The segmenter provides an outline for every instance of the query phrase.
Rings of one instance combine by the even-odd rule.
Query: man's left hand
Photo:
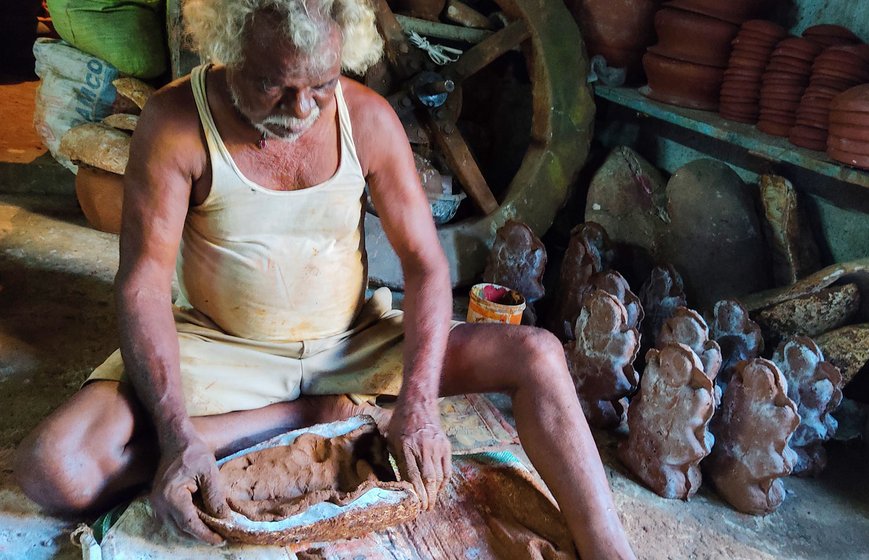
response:
[[[393,452],[397,459],[402,478],[413,485],[421,501],[423,510],[429,510],[433,508],[439,494],[449,479],[451,472],[451,445],[441,426],[437,401],[427,402],[408,402],[400,398],[393,413],[388,432],[388,439]]]

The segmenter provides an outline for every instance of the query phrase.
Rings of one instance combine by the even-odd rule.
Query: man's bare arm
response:
[[[134,135],[124,181],[124,198],[119,269],[116,279],[116,301],[119,319],[122,354],[126,373],[135,387],[136,394],[151,416],[160,443],[161,459],[154,485],[153,504],[163,518],[171,518],[180,529],[209,542],[222,541],[198,519],[190,496],[201,487],[206,505],[216,513],[223,514],[223,505],[213,456],[198,436],[186,412],[180,378],[179,346],[171,306],[171,286],[176,256],[191,194],[192,177],[199,131],[176,116],[180,91],[170,91],[154,95],[144,110]]]
[[[384,99],[370,100],[370,119],[376,119],[376,124],[369,123],[370,130],[377,132],[365,144],[364,152],[371,195],[387,237],[400,259],[405,281],[404,318],[405,335],[404,378],[399,401],[390,429],[390,438],[397,453],[404,456],[408,477],[416,486],[425,507],[432,507],[439,491],[450,475],[450,453],[449,442],[441,430],[437,402],[452,310],[451,287],[447,262],[439,242],[427,199],[419,180],[410,146],[400,121]]]

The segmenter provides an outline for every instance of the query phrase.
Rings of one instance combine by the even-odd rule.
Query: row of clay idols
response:
[[[783,497],[780,478],[792,474],[817,474],[826,462],[822,443],[832,436],[837,426],[830,413],[841,400],[842,377],[835,367],[825,361],[819,347],[808,337],[791,337],[782,341],[770,361],[759,357],[763,349],[762,331],[739,302],[724,299],[715,305],[710,328],[700,314],[688,308],[681,277],[672,266],[655,268],[636,296],[620,273],[610,268],[615,255],[605,230],[589,221],[574,228],[561,268],[559,291],[547,326],[564,341],[565,353],[581,404],[591,426],[614,429],[627,417],[629,436],[619,449],[622,460],[640,480],[663,497],[687,499],[698,490],[701,480],[700,460],[712,482],[724,498],[740,511],[758,514],[773,512]],[[542,277],[546,259],[544,247],[528,227],[511,221],[499,231],[484,278],[543,297]],[[634,365],[643,369],[642,383]],[[644,369],[637,357],[644,356]]]

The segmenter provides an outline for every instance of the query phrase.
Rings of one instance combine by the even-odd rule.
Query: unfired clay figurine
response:
[[[573,227],[569,244],[563,260],[560,276],[557,310],[553,314],[552,331],[564,341],[574,340],[573,326],[580,311],[583,295],[587,290],[588,279],[594,274],[606,269],[614,258],[612,246],[605,230],[598,223],[586,222]]]
[[[519,291],[527,302],[533,302],[543,298],[545,291],[542,280],[547,260],[546,250],[542,242],[525,223],[510,220],[497,231],[495,240],[489,255],[486,268],[483,274],[483,281],[499,284]]]
[[[721,349],[723,362],[718,377],[719,384],[726,387],[729,382],[735,367],[740,361],[753,359],[759,356],[763,348],[763,340],[760,327],[750,318],[747,310],[738,302],[734,300],[721,300],[715,304],[713,321],[710,326],[713,339],[718,343]]]
[[[652,270],[649,277],[640,289],[639,296],[645,315],[640,328],[642,334],[641,361],[649,349],[656,346],[656,339],[661,328],[666,320],[674,314],[677,308],[687,306],[687,302],[681,277],[672,265],[656,267]]]
[[[657,346],[662,348],[669,344],[680,343],[689,347],[698,357],[702,365],[703,372],[712,380],[716,378],[722,363],[721,349],[717,343],[709,338],[710,334],[707,324],[700,314],[685,307],[678,307],[673,316],[666,320],[657,337]]]
[[[790,474],[797,459],[796,454],[787,444],[800,422],[796,405],[787,397],[787,383],[774,363],[760,358],[738,363],[724,395],[721,407],[712,422],[711,428],[715,438],[715,444],[709,457],[704,463],[705,472],[723,498],[740,512],[757,515],[764,515],[775,511],[784,499],[784,490],[781,478]]]
[[[699,463],[710,452],[714,440],[706,428],[714,412],[714,383],[704,372],[699,358],[687,345],[667,342],[660,350],[653,349],[648,352],[639,393],[631,400],[628,412],[629,435],[619,448],[619,456],[632,472],[656,493],[666,498],[688,499],[698,491],[702,479]]]
[[[590,277],[588,283],[588,290],[595,289],[601,289],[614,296],[620,301],[625,308],[627,315],[628,325],[632,328],[639,328],[641,322],[644,316],[644,312],[638,296],[632,292],[627,281],[618,271],[612,270],[607,270],[595,274]]]
[[[826,464],[826,452],[822,444],[834,435],[837,427],[837,421],[831,414],[841,402],[842,375],[835,366],[825,360],[821,351],[812,339],[804,336],[797,336],[784,341],[779,346],[771,359],[779,368],[788,383],[788,396],[797,406],[801,421],[791,441],[791,446],[797,454],[798,459],[793,471],[795,475],[818,475]]]
[[[591,425],[598,427],[615,427],[621,422],[624,410],[617,401],[628,395],[636,388],[638,376],[632,365],[639,348],[639,332],[628,325],[627,312],[617,298],[602,290],[594,289],[583,298],[581,309],[575,323],[576,340],[565,345],[566,356],[583,409]]]

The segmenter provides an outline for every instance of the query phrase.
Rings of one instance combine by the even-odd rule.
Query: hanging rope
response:
[[[457,61],[463,52],[462,50],[449,47],[442,45],[433,45],[424,37],[413,31],[408,32],[409,40],[413,45],[425,51],[433,62],[439,65],[443,65]]]

